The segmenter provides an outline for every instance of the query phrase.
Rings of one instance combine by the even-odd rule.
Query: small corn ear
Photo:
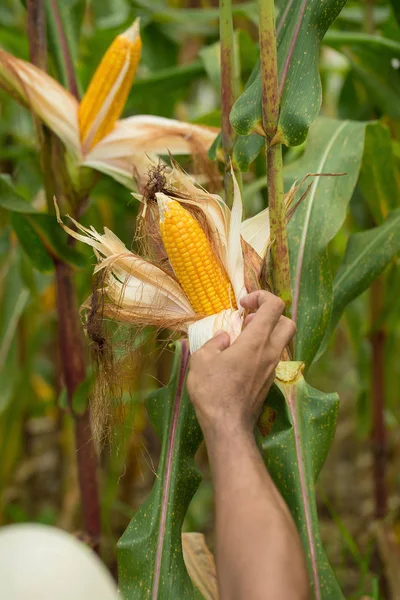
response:
[[[194,217],[176,201],[161,193],[156,194],[160,213],[160,233],[171,265],[177,278],[197,314],[212,315],[231,308],[236,308],[235,296],[227,274],[216,258],[209,240],[200,225]]]
[[[117,36],[103,57],[79,106],[79,124],[81,141],[86,152],[95,145],[111,131],[122,112],[134,79],[140,58],[142,45],[139,28],[139,21],[137,18],[132,26],[123,33]]]

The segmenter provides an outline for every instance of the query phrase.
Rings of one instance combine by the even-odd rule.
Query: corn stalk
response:
[[[233,183],[231,169],[231,162],[236,135],[230,122],[230,113],[236,97],[237,92],[235,83],[235,62],[234,39],[232,9],[232,0],[220,0],[220,42],[221,48],[220,52],[221,74],[221,131],[222,145],[224,157],[224,182],[225,198],[228,204],[232,206],[233,198]]]
[[[97,482],[97,459],[91,432],[89,407],[81,415],[73,410],[73,396],[76,389],[85,379],[86,374],[84,350],[82,339],[80,321],[71,266],[54,257],[56,279],[59,345],[64,383],[67,389],[68,402],[74,421],[78,476],[81,496],[84,528],[91,540],[93,547],[98,550],[100,539],[100,509]],[[28,22],[28,35],[32,63],[46,71],[47,56],[45,6],[43,0],[27,0]],[[54,175],[56,158],[53,145],[53,138],[36,117],[35,124],[38,137],[40,158],[48,209],[52,211],[55,188],[55,179]],[[71,88],[76,91],[75,79],[71,73]],[[55,0],[51,6],[56,7]]]
[[[371,384],[372,406],[372,420],[371,441],[373,460],[373,476],[375,500],[375,515],[378,520],[385,517],[387,510],[387,498],[388,494],[386,483],[387,449],[387,434],[385,420],[385,357],[386,333],[383,325],[376,327],[382,317],[383,293],[383,278],[379,277],[372,283],[370,294],[370,315],[371,327],[370,340],[372,353],[371,358]]]
[[[370,335],[371,351],[371,387],[372,409],[372,425],[370,436],[373,460],[373,480],[375,500],[375,516],[378,520],[386,517],[388,501],[388,492],[386,480],[387,472],[387,442],[388,434],[385,421],[385,352],[387,336],[383,323],[377,327],[377,323],[381,322],[383,308],[385,301],[385,291],[384,280],[382,276],[373,281],[370,293],[370,315],[371,331]],[[365,26],[367,33],[373,35],[375,31],[374,12],[374,0],[367,0],[365,7]],[[383,580],[380,586],[385,585]],[[372,119],[376,116],[371,114]]]
[[[259,0],[259,29],[262,91],[262,118],[263,128],[266,138],[265,144],[266,150],[268,200],[270,215],[270,222],[272,246],[271,252],[272,260],[272,275],[274,292],[283,299],[288,308],[291,303],[290,270],[284,198],[282,151],[282,144],[277,141],[279,110],[279,95],[277,53],[275,22],[275,12],[273,0]]]

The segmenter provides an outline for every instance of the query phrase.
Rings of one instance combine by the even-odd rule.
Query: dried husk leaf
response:
[[[218,600],[219,597],[218,592],[217,578],[215,562],[214,558],[207,545],[203,534],[191,532],[182,534],[182,545],[185,564],[192,581],[202,595],[205,600]]]
[[[131,189],[135,189],[134,174],[139,173],[144,180],[149,167],[153,166],[159,155],[176,154],[206,155],[209,147],[217,135],[217,130],[161,117],[146,115],[138,115],[117,121],[112,132],[101,140],[95,147],[86,154],[83,164],[110,175]]]
[[[56,81],[39,68],[0,49],[0,83],[7,91],[11,91],[16,98],[33,112],[62,140],[66,147],[78,161],[81,157],[78,120],[78,101]]]
[[[258,254],[251,245],[241,238],[241,243],[244,261],[244,281],[245,287],[248,293],[262,288],[260,281],[264,262],[262,258]]]

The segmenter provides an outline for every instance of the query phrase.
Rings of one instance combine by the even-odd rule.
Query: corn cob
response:
[[[91,148],[111,131],[122,112],[132,85],[140,58],[142,45],[139,30],[139,24],[137,19],[130,28],[116,37],[102,59],[79,106],[79,123],[81,142],[84,143],[90,133],[89,147]],[[91,131],[96,119],[100,120],[95,132]],[[103,108],[104,115],[99,114]]]
[[[171,265],[177,278],[195,311],[200,314],[211,315],[230,308],[236,308],[235,297],[230,281],[225,271],[216,258],[211,245],[205,233],[195,218],[175,200],[171,200],[163,194],[157,194],[158,205],[160,212],[160,233]]]

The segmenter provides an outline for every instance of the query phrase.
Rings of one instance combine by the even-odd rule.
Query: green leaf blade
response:
[[[300,374],[295,380],[286,383],[278,380],[278,387],[273,388],[268,398],[268,405],[276,411],[277,416],[273,430],[262,442],[262,451],[267,468],[290,509],[299,531],[306,554],[314,596],[317,600],[339,600],[344,598],[324,551],[319,531],[318,518],[315,494],[315,483],[326,457],[334,436],[339,403],[337,394],[324,394],[308,385]]]
[[[381,274],[389,262],[400,250],[400,209],[396,209],[390,213],[385,222],[380,226],[350,236],[343,261],[334,279],[333,286],[333,308],[330,322],[317,356],[318,359],[325,350],[331,336],[346,306],[369,287],[374,280]]]
[[[31,214],[22,214],[14,212],[12,218],[12,223],[21,245],[38,270],[44,272],[51,272],[54,268],[54,259],[58,259],[79,268],[86,266],[86,259],[85,255],[75,248],[68,245],[68,237],[64,232],[57,222],[56,217],[51,215],[41,213]]]
[[[384,113],[395,119],[400,119],[400,77],[393,61],[400,59],[400,43],[383,37],[364,34],[332,31],[327,35],[326,43],[342,52],[350,61],[356,78],[361,81],[367,92],[369,99]]]
[[[348,121],[342,122],[321,117],[310,129],[310,135],[304,155],[285,169],[285,178],[291,182],[297,179],[301,179],[308,173],[341,173],[346,172],[346,176],[334,176],[316,177],[308,195],[296,211],[288,226],[293,299],[292,318],[297,322],[296,347],[295,359],[310,365],[323,339],[325,329],[329,322],[332,308],[332,282],[326,247],[343,224],[348,203],[351,197],[358,177],[363,149],[365,124]]]
[[[14,212],[27,213],[36,213],[37,211],[34,207],[17,193],[14,188],[10,179],[4,175],[0,175],[0,207]]]
[[[390,210],[396,208],[397,201],[399,194],[400,188],[396,180],[396,166],[392,148],[392,144],[389,129],[378,123],[367,125],[362,165],[359,182],[363,195],[374,218],[377,223],[381,224]]]
[[[12,398],[16,386],[21,374],[21,366],[18,357],[17,329],[31,295],[21,276],[20,267],[20,253],[19,248],[14,248],[10,253],[7,262],[3,265],[2,276],[2,287],[0,291],[0,379],[2,383],[0,390],[0,415],[6,410]]]
[[[318,55],[321,42],[328,28],[338,15],[345,4],[345,0],[329,0],[323,3],[318,0],[296,0],[287,5],[288,9],[283,13],[282,20],[278,27],[278,63],[281,103],[278,127],[278,136],[280,141],[289,146],[299,145],[306,139],[309,126],[318,115],[321,104],[321,86],[318,68]],[[240,135],[247,135],[253,132],[261,133],[262,115],[262,98],[260,69],[257,65],[244,92],[234,105],[231,114],[231,121],[234,128]]]
[[[39,235],[31,225],[26,214],[13,213],[12,218],[12,225],[22,247],[37,270],[41,272],[48,273],[54,271],[54,263],[49,253],[45,247]]]
[[[183,343],[177,345],[176,355],[172,375],[168,386],[152,394],[146,402],[150,418],[157,432],[162,439],[162,447],[158,471],[154,485],[149,497],[135,515],[118,544],[120,588],[124,598],[139,600],[176,597],[185,600],[195,600],[195,590],[185,567],[182,550],[181,531],[184,518],[191,499],[202,477],[194,463],[194,455],[202,439],[202,435],[184,385],[188,356],[187,346]]]

